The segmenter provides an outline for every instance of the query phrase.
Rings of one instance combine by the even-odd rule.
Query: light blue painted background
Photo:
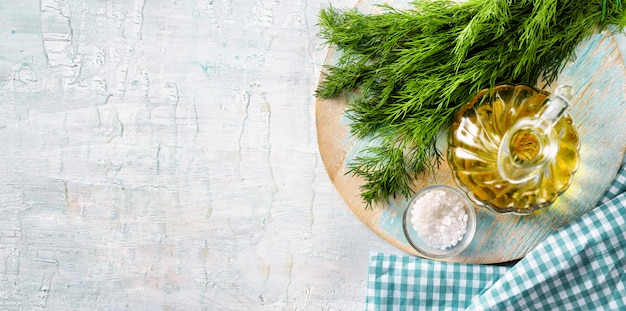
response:
[[[305,0],[111,0],[31,0],[23,1],[0,1],[0,310],[362,310],[369,251],[398,251],[363,225],[344,204],[325,173],[316,142],[313,95],[327,48],[320,41],[316,21],[320,6],[329,2]],[[352,7],[356,1],[330,1],[336,7]]]

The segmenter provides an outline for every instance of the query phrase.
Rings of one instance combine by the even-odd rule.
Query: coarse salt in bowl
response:
[[[424,256],[436,259],[450,257],[460,253],[469,245],[474,235],[476,227],[476,216],[473,206],[464,193],[457,189],[446,185],[432,185],[418,191],[409,201],[403,217],[403,227],[407,240],[414,249]]]

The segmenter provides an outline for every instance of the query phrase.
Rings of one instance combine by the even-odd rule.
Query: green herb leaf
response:
[[[383,13],[374,15],[363,14],[355,9],[341,10],[330,7],[321,10],[319,16],[321,35],[326,42],[335,46],[342,52],[336,64],[326,67],[316,95],[322,98],[331,98],[350,92],[356,96],[347,102],[347,114],[351,121],[351,134],[360,139],[377,139],[381,141],[379,146],[366,149],[349,165],[349,173],[366,179],[361,194],[368,208],[377,202],[386,202],[397,196],[407,197],[411,195],[411,184],[415,178],[434,169],[442,156],[436,148],[437,134],[447,128],[456,110],[480,90],[503,82],[535,85],[540,78],[549,84],[555,81],[566,62],[573,57],[576,46],[593,32],[613,24],[622,29],[626,21],[621,2],[597,0],[584,1],[530,0],[511,1],[470,0],[460,3],[447,0],[424,0],[413,2],[410,10],[399,10],[386,5],[381,6]]]

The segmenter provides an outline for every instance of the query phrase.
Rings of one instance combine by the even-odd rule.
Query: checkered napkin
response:
[[[366,303],[366,310],[626,310],[626,160],[610,188],[595,209],[551,235],[515,265],[510,267],[448,263],[406,256],[398,256],[379,253],[371,255],[369,268]]]

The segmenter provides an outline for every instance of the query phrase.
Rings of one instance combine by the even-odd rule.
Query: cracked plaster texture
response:
[[[330,182],[318,153],[315,126],[314,92],[327,48],[321,41],[316,23],[320,6],[352,7],[356,1],[270,0],[31,0],[0,2],[0,310],[359,310],[364,306],[368,254],[372,251],[396,251],[359,221],[345,205]]]

